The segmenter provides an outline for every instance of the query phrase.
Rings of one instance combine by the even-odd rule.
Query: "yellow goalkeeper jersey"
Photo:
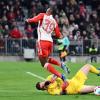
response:
[[[55,82],[54,82],[49,85],[47,90],[49,94],[56,95],[60,95],[60,94],[62,91],[62,87],[61,86],[63,82],[62,79],[58,78],[57,78]],[[47,80],[51,81],[51,80],[53,76],[51,75],[47,77]]]
[[[87,77],[82,71],[78,71],[76,74],[75,76],[74,74],[74,77],[68,80],[67,80],[69,84],[66,88],[66,90],[65,88],[66,94],[76,94],[80,93],[80,91],[85,85],[84,84],[87,79]],[[54,82],[49,85],[47,90],[49,94],[56,95],[54,94],[60,95],[62,92],[62,86],[63,82],[61,78],[57,78],[55,82]],[[47,81],[48,79],[50,81],[52,77],[52,75],[51,75],[47,77]]]

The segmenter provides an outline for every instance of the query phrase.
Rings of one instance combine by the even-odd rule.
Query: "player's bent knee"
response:
[[[91,67],[91,64],[86,64],[83,66],[90,67]]]
[[[85,64],[82,69],[84,69],[84,68],[89,70],[91,68],[91,64]]]
[[[46,68],[47,70],[47,68],[49,64],[50,63],[45,63],[44,68]]]

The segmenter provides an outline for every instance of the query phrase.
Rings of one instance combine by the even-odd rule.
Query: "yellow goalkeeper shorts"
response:
[[[85,81],[87,80],[87,76],[81,71],[78,71],[74,77],[68,81],[69,83],[69,85],[66,89],[66,93],[69,94],[78,94],[80,91],[84,86]]]

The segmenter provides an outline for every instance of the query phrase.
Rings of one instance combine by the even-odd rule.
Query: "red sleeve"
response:
[[[29,18],[28,20],[29,24],[31,22],[38,22],[38,21],[43,19],[45,13],[41,13],[36,16],[32,18]]]
[[[56,26],[54,30],[55,34],[55,35],[57,38],[61,38],[62,36],[62,35],[59,28],[57,23],[56,22]]]

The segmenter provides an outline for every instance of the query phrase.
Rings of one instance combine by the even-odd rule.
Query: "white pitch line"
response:
[[[0,92],[32,92],[32,90],[7,90],[3,89],[5,90],[0,89]]]
[[[44,81],[46,80],[46,79],[36,74],[29,72],[25,72],[28,74],[35,77]]]
[[[21,89],[17,90],[12,90],[4,89],[0,89],[0,93],[6,92],[11,93],[17,93],[15,92],[19,93],[24,92],[22,93],[29,92],[40,92],[42,91],[34,90],[36,91],[32,90],[19,90]]]

